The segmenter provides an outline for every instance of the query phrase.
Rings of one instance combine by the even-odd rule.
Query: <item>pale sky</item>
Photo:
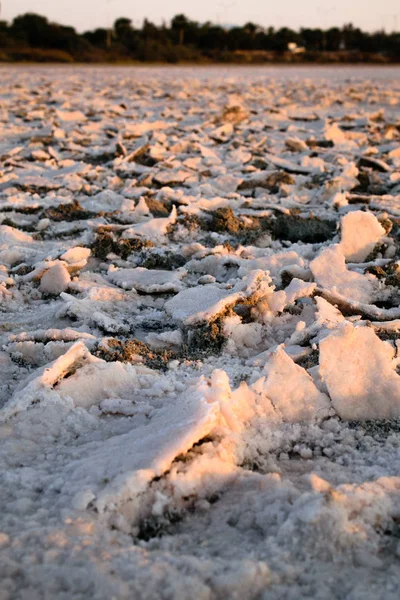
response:
[[[384,28],[388,31],[400,30],[400,0],[312,0],[203,0],[194,2],[193,0],[147,0],[143,3],[136,0],[1,0],[1,18],[10,21],[16,16],[28,12],[33,12],[47,16],[51,20],[67,25],[72,25],[79,31],[109,26],[120,16],[131,18],[136,26],[142,23],[144,16],[158,24],[164,20],[169,21],[175,14],[183,13],[190,18],[202,22],[209,20],[224,24],[242,24],[251,21],[261,25],[278,27],[285,26],[297,29],[303,26],[325,28],[350,22],[366,30],[374,30]]]

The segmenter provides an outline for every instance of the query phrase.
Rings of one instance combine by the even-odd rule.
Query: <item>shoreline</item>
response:
[[[19,67],[61,67],[73,69],[77,67],[96,68],[130,68],[134,67],[145,68],[164,68],[168,69],[179,68],[194,68],[192,67],[217,69],[224,68],[273,68],[275,67],[291,69],[315,67],[318,68],[368,68],[373,67],[386,68],[396,68],[400,67],[400,61],[388,63],[374,62],[291,62],[284,61],[280,62],[255,62],[251,63],[233,62],[226,63],[224,62],[182,62],[178,63],[156,62],[123,61],[119,62],[70,62],[72,63],[58,62],[12,61],[1,61],[0,68]]]

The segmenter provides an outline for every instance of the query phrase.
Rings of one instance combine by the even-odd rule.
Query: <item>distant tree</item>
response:
[[[51,23],[45,17],[31,13],[28,13],[19,17],[15,18],[9,31],[20,43],[27,45],[33,48],[54,49],[63,51],[77,57],[82,56],[91,48],[82,36],[78,35],[74,28]]]
[[[157,26],[153,23],[147,19],[144,19],[142,30],[143,36],[149,39],[157,39],[159,36],[159,31]]]
[[[115,21],[114,26],[114,30],[116,38],[122,40],[128,35],[132,32],[132,20],[127,18],[120,18]]]
[[[176,31],[177,38],[173,41],[177,41],[181,46],[184,42],[185,36],[185,31],[189,25],[189,21],[184,14],[178,14],[172,19],[171,24],[171,29],[174,34]]]
[[[0,21],[0,48],[3,48],[11,46],[15,43],[14,42],[12,35],[10,35],[10,30],[6,21]]]
[[[342,30],[342,34],[343,38],[344,46],[346,50],[359,50],[363,40],[366,36],[360,29],[356,28],[350,23],[344,26]]]
[[[27,13],[15,18],[10,25],[0,20],[0,46],[3,56],[35,56],[39,57],[58,56],[68,60],[116,60],[129,57],[140,60],[177,62],[181,60],[228,60],[237,59],[251,61],[255,58],[268,60],[272,53],[272,58],[282,58],[281,54],[286,51],[290,43],[305,46],[308,51],[307,59],[320,59],[319,53],[326,51],[333,53],[343,50],[358,53],[358,59],[368,58],[374,55],[375,60],[400,60],[400,33],[387,33],[383,31],[367,33],[349,23],[340,28],[336,27],[325,30],[318,28],[304,28],[299,32],[286,27],[276,30],[272,27],[265,29],[252,22],[237,27],[225,28],[210,22],[200,23],[191,20],[183,13],[175,15],[169,25],[163,23],[160,27],[145,18],[141,27],[134,27],[131,19],[123,17],[116,20],[112,29],[101,28],[79,35],[73,28],[50,22],[46,17],[32,13]],[[268,51],[261,54],[257,51]]]
[[[286,51],[289,43],[301,43],[301,38],[299,34],[289,28],[284,27],[275,32],[274,41],[274,49],[280,51]]]
[[[325,37],[325,33],[320,29],[301,29],[300,34],[302,43],[304,47],[308,50],[317,51],[321,51],[325,49],[326,41]]]
[[[226,31],[222,27],[214,25],[210,22],[207,22],[200,28],[199,35],[198,47],[202,50],[207,52],[211,52],[217,50],[223,49],[226,44],[228,36]]]
[[[198,23],[189,19],[183,14],[179,14],[174,17],[171,22],[171,41],[180,45],[187,44],[197,44],[199,40],[200,36],[200,27]]]
[[[98,48],[106,49],[107,45],[108,30],[101,28],[97,28],[96,30],[90,31],[84,33],[83,36],[89,43]]]
[[[12,24],[11,31],[17,38],[24,41],[29,45],[33,47],[39,47],[45,42],[49,29],[49,24],[47,18],[33,13],[27,13],[23,15],[15,18]]]
[[[140,36],[140,32],[139,32],[133,28],[131,19],[125,18],[120,18],[115,21],[113,31],[114,29],[114,36],[116,40],[121,46],[127,50],[129,54],[134,54],[137,50],[139,44]]]
[[[325,33],[326,41],[326,50],[331,51],[338,51],[341,49],[342,39],[342,33],[340,29],[336,27],[328,29]]]

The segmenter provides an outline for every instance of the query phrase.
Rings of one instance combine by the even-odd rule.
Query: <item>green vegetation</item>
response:
[[[225,62],[248,63],[283,62],[371,62],[389,63],[400,61],[400,33],[387,33],[383,31],[367,33],[349,24],[341,28],[335,27],[327,30],[306,28],[300,30],[264,28],[250,22],[241,27],[224,28],[209,22],[202,24],[191,20],[182,14],[174,17],[169,26],[165,24],[158,26],[145,19],[140,29],[135,28],[130,19],[120,18],[116,20],[112,29],[98,29],[79,34],[72,28],[49,22],[45,17],[29,13],[18,17],[10,24],[0,21],[0,61],[65,62],[166,62],[170,63],[187,62]]]

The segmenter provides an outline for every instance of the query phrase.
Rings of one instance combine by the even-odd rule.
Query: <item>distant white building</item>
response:
[[[300,54],[305,52],[305,47],[300,46],[299,47],[297,43],[293,42],[292,42],[288,44],[288,51],[292,53],[293,54]]]

